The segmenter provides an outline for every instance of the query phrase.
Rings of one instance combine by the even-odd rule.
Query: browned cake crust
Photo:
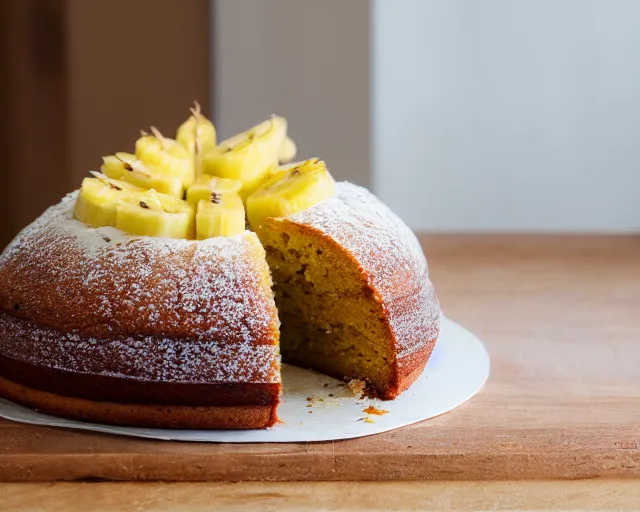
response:
[[[142,404],[202,406],[259,405],[273,405],[278,403],[281,384],[277,383],[221,383],[197,384],[166,382],[156,382],[131,378],[122,378],[103,375],[89,374],[34,365],[0,355],[0,374],[10,380],[32,388],[60,395],[99,401],[114,402],[125,401],[130,404]]]
[[[102,401],[125,401],[129,403],[146,403],[188,405],[260,405],[277,403],[281,385],[279,381],[261,382],[254,369],[254,382],[248,368],[244,367],[246,380],[238,382],[219,380],[220,371],[236,362],[238,354],[233,345],[226,347],[211,341],[203,342],[162,339],[150,337],[125,339],[120,337],[101,339],[66,334],[57,330],[40,327],[35,323],[0,312],[0,347],[0,374],[13,381],[41,390],[73,397]],[[252,354],[251,366],[255,368],[272,363],[270,351],[260,351],[258,346]],[[182,361],[182,357],[188,357],[190,361]]]
[[[397,350],[397,355],[394,366],[394,377],[383,398],[388,399],[393,399],[409,387],[422,373],[435,346],[439,333],[439,304],[426,270],[424,275],[416,282],[417,286],[413,289],[401,274],[394,282],[396,294],[387,296],[383,303],[387,313],[385,321],[389,329],[390,342]],[[412,329],[403,328],[399,329],[392,319],[403,319]],[[434,319],[434,310],[438,317]],[[362,278],[367,279],[366,273]],[[404,350],[397,349],[404,346]]]
[[[154,428],[183,429],[259,429],[272,426],[277,422],[276,411],[277,404],[269,405],[199,406],[118,403],[75,398],[42,391],[19,384],[0,376],[0,395],[10,400],[49,414],[84,421],[107,424]]]
[[[17,359],[0,354],[0,395],[18,403],[55,415],[81,420],[107,424],[162,428],[201,429],[236,429],[265,428],[275,424],[277,407],[281,390],[281,383],[216,382],[209,373],[215,367],[203,365],[198,372],[200,382],[174,382],[148,379],[158,369],[148,365],[151,375],[136,371],[135,366],[126,366],[130,359],[119,359],[117,353],[126,345],[120,340],[102,340],[92,345],[102,348],[93,354],[87,346],[92,344],[85,337],[70,343],[62,333],[38,327],[33,323],[0,312],[0,329],[5,347],[12,347]],[[156,340],[135,341],[148,356],[149,362],[160,360]],[[47,362],[62,362],[66,370],[28,362],[24,359],[43,361],[43,354],[47,355]],[[162,340],[165,347],[170,343],[166,340]],[[99,368],[108,370],[99,374]],[[124,374],[128,377],[115,377]]]
[[[438,338],[433,338],[426,343],[412,355],[398,360],[395,370],[394,381],[386,394],[381,398],[388,399],[392,399],[396,397],[411,386],[420,376],[423,372],[434,348]]]

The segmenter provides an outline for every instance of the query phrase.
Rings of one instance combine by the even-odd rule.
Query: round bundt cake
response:
[[[342,379],[362,381],[372,395],[392,400],[420,377],[438,337],[440,310],[421,247],[411,230],[368,190],[346,182],[336,184],[322,159],[280,165],[295,157],[295,143],[287,138],[287,120],[276,116],[217,145],[215,127],[195,107],[190,118],[178,130],[176,140],[166,138],[155,129],[136,141],[136,154],[122,153],[106,156],[101,171],[84,180],[81,187],[24,229],[0,256],[0,396],[54,415],[101,423],[162,428],[233,429],[265,428],[274,425],[282,388],[279,360]]]
[[[350,376],[365,378],[372,386],[370,390],[383,399],[392,399],[414,382],[422,372],[438,337],[440,309],[428,272],[425,256],[413,232],[379,200],[364,188],[345,182],[337,184],[335,196],[312,207],[287,217],[266,219],[267,228],[259,231],[275,283],[276,301],[281,322],[281,349],[284,361],[340,378]]]
[[[278,318],[263,248],[254,233],[196,241],[131,236],[109,227],[94,229],[72,218],[76,194],[71,194],[19,234],[0,258],[0,396],[57,415],[104,423],[173,428],[261,428],[274,425],[281,387]],[[411,231],[367,190],[348,183],[339,183],[334,197],[287,218],[272,218],[260,233],[275,280],[276,299],[282,323],[281,350],[285,361],[337,377],[366,379],[382,398],[393,399],[421,374],[439,333],[439,308],[420,245]]]

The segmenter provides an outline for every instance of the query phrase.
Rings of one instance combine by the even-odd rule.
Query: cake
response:
[[[412,231],[382,203],[364,188],[345,182],[337,184],[335,196],[312,207],[287,217],[266,219],[268,228],[259,232],[275,282],[276,301],[281,322],[281,352],[286,362],[340,378],[347,376],[365,376],[375,394],[384,399],[392,399],[407,388],[422,372],[439,334],[439,306],[428,273],[427,265],[421,246]]]
[[[236,429],[264,428],[275,425],[282,386],[279,360],[343,379],[362,379],[370,393],[392,400],[421,375],[439,334],[439,308],[421,247],[411,230],[368,190],[346,182],[335,183],[319,158],[274,169],[268,157],[258,181],[255,157],[250,169],[225,160],[224,155],[258,142],[263,133],[281,137],[262,146],[260,155],[286,148],[290,154],[292,142],[272,122],[247,137],[221,143],[206,172],[216,177],[208,181],[180,161],[176,173],[151,172],[132,155],[104,161],[106,165],[123,165],[125,182],[97,175],[25,228],[0,255],[0,396],[50,414],[99,423],[159,428]],[[127,183],[151,180],[177,192],[174,198]],[[251,230],[246,230],[243,222],[245,201]],[[182,153],[172,150],[158,166]],[[186,186],[175,187],[173,179],[178,176]],[[243,189],[246,177],[251,184],[250,193]]]
[[[265,254],[254,233],[196,241],[144,237],[136,238],[109,227],[92,229],[72,217],[76,194],[72,194],[19,234],[0,258],[0,396],[56,415],[104,423],[167,428],[260,428],[274,423],[281,388],[278,342],[278,321]]]

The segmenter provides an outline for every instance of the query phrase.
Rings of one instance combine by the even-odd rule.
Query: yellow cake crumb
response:
[[[349,391],[353,394],[353,396],[360,399],[364,397],[366,389],[366,382],[362,380],[358,379],[352,379],[347,382],[346,386]]]

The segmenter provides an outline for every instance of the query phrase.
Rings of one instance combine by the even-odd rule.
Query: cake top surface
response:
[[[51,328],[85,339],[143,338],[176,339],[184,342],[217,340],[220,344],[236,345],[239,353],[248,353],[251,346],[273,344],[278,324],[264,252],[254,233],[196,241],[131,236],[110,227],[94,229],[74,219],[73,214],[76,192],[48,210],[37,220],[22,231],[0,256],[0,308],[14,316],[37,322],[40,327]]]

